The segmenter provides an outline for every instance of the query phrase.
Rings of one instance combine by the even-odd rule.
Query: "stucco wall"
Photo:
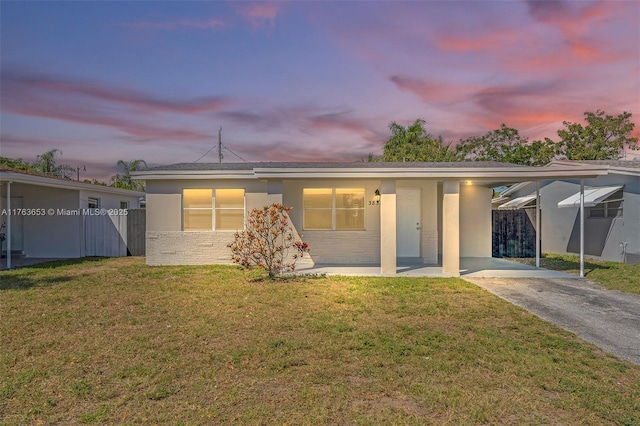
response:
[[[312,262],[328,264],[380,264],[380,236],[381,206],[374,202],[375,189],[381,189],[381,181],[373,179],[359,180],[284,180],[281,184],[244,180],[229,180],[225,181],[203,180],[173,181],[151,181],[147,183],[147,263],[154,264],[228,263],[231,259],[227,245],[231,240],[232,232],[182,232],[182,190],[186,188],[210,188],[214,190],[218,188],[245,188],[247,213],[255,206],[259,208],[279,197],[268,195],[268,187],[273,193],[275,188],[282,191],[282,204],[294,207],[290,214],[292,225],[310,245]],[[312,231],[303,229],[303,188],[365,188],[365,229],[356,231]],[[397,180],[397,187],[421,188],[421,208],[420,255],[426,264],[438,264],[438,186],[436,181],[416,180]]]
[[[175,264],[231,264],[230,251],[227,246],[233,239],[234,231],[182,231],[182,189],[192,189],[205,188],[213,190],[212,206],[215,200],[215,189],[240,188],[245,189],[245,206],[247,214],[254,208],[261,208],[268,203],[267,192],[267,183],[259,181],[239,180],[216,181],[210,180],[190,180],[186,181],[148,181],[147,186],[147,209],[146,258],[149,265]]]
[[[39,216],[23,216],[23,253],[29,257],[62,257],[73,258],[81,256],[81,242],[82,220],[81,216],[57,215],[57,209],[74,210],[79,208],[78,191],[12,183],[11,188],[11,197],[23,197],[23,209],[54,209],[56,214],[47,214]],[[6,194],[6,186],[3,185],[3,198]],[[1,220],[6,221],[5,216]],[[14,216],[13,220],[18,220]]]
[[[128,202],[128,208],[133,209],[139,208],[139,197],[135,196],[128,196],[116,194],[110,194],[97,191],[85,190],[79,190],[80,204],[79,208],[83,209],[88,208],[88,198],[98,198],[100,201],[100,207],[106,209],[119,209],[121,200]]]
[[[624,191],[623,212],[621,217],[605,219],[601,218],[588,218],[588,211],[585,207],[585,256],[615,261],[622,261],[620,242],[628,241],[627,252],[633,254],[640,254],[640,177],[611,174],[594,179],[585,179],[585,187],[590,187],[624,185]],[[570,181],[556,181],[543,183],[540,190],[541,204],[542,251],[547,253],[574,254],[579,253],[579,208],[558,208],[557,203],[580,191],[580,185],[578,180]],[[527,195],[535,190],[535,185],[529,185],[512,196],[512,198]]]
[[[460,257],[492,257],[492,238],[491,207],[492,189],[474,185],[465,185],[461,184],[460,189]]]

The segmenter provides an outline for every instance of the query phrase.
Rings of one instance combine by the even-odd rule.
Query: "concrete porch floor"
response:
[[[504,259],[492,258],[461,258],[461,277],[506,278],[579,278],[576,275],[534,267]],[[295,274],[318,274],[352,276],[382,276],[379,265],[298,265]],[[449,275],[442,273],[442,267],[435,265],[410,265],[408,266],[398,266],[396,276],[425,277],[448,277]]]
[[[58,260],[64,260],[64,258],[33,258],[17,256],[12,256],[11,261],[11,265],[12,269],[27,266],[33,265],[46,262]],[[4,270],[7,269],[7,260],[5,256],[0,259],[0,270]]]

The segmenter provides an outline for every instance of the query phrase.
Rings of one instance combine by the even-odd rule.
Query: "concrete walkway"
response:
[[[573,278],[577,276],[566,273],[538,268],[524,264],[497,258],[462,258],[460,262],[461,269],[460,273],[462,278],[473,277],[500,277],[523,278]],[[346,265],[298,264],[296,270],[297,274],[309,274],[355,276],[382,276],[379,265]],[[448,277],[449,275],[442,273],[442,267],[435,265],[398,265],[396,274],[391,276],[430,277]]]
[[[463,277],[467,280],[512,303],[521,307],[545,320],[555,324],[577,335],[587,341],[618,357],[640,365],[640,295],[630,294],[612,290],[607,290],[585,279],[539,278],[493,278]]]

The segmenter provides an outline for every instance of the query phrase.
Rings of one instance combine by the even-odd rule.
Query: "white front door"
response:
[[[397,257],[420,257],[421,201],[421,190],[418,188],[397,188],[396,195],[397,223]]]

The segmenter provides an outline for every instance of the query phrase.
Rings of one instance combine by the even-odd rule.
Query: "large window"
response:
[[[213,215],[212,200],[212,189],[183,189],[183,229],[186,231],[208,231],[212,230],[212,219]]]
[[[243,189],[217,189],[215,193],[215,230],[236,230],[244,228],[244,221],[245,199]]]
[[[303,203],[304,207],[303,218],[303,228],[307,230],[364,230],[364,203],[365,193],[364,189],[344,188],[305,188],[303,191]]]

